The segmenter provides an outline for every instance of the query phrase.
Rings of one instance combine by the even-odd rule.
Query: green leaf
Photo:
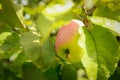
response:
[[[82,49],[83,47],[83,53],[81,57],[81,61],[85,69],[89,80],[107,80],[114,72],[117,66],[119,59],[119,45],[117,40],[113,33],[111,32],[107,29],[101,26],[97,25],[94,25],[90,27],[90,32],[85,28],[87,27],[81,27],[79,30],[79,34],[80,32],[81,36],[79,40],[79,45]]]
[[[33,63],[38,67],[43,70],[45,70],[50,67],[50,66],[54,60],[55,58],[55,54],[54,47],[52,43],[49,39],[43,44],[42,45],[39,41],[39,36],[36,34],[31,33],[33,32],[27,32],[26,34],[25,32],[21,38],[21,41],[20,41],[23,48],[24,48],[26,56],[31,60],[32,60]]]
[[[59,80],[58,75],[57,77],[57,72],[53,69],[49,69],[51,70],[46,71],[44,75],[44,79],[47,80]]]
[[[118,0],[100,0],[100,1],[105,2],[109,2],[116,1],[120,1]]]
[[[104,17],[92,16],[94,17],[90,17],[90,19],[94,24],[103,26],[104,27],[111,30],[112,31],[116,33],[120,36],[120,22],[119,22],[115,20],[109,19]]]
[[[80,27],[79,32],[81,36],[79,40],[79,46],[84,49],[82,49],[83,51],[83,55],[82,53],[81,59],[83,66],[84,66],[89,80],[97,80],[98,67],[97,54],[97,53],[94,41],[90,34],[86,28],[87,27]]]
[[[4,32],[0,34],[0,59],[8,58],[9,57],[18,50],[19,46],[20,46],[19,41],[19,35],[17,33],[13,32]]]
[[[0,62],[0,66],[1,64],[0,69],[0,76],[1,74],[0,79],[1,80],[5,80],[5,73],[3,67],[1,63],[1,60]]]
[[[61,73],[61,79],[64,80],[77,80],[77,70],[75,68],[68,65],[64,65],[62,68]]]
[[[8,64],[9,64],[7,60],[3,60],[1,61],[0,62],[0,80],[21,80],[21,78],[20,78],[14,73],[10,71],[7,67],[9,67]]]
[[[10,64],[8,65],[9,67],[8,66],[9,70],[11,70],[12,72],[19,73],[22,69],[21,69],[24,62],[25,60],[25,54],[22,52],[21,53],[18,52],[18,53],[13,54],[12,56],[10,57],[10,61],[11,61]],[[17,57],[16,56],[17,56]],[[16,57],[16,58],[15,57]],[[14,59],[15,58],[15,59]]]
[[[120,77],[120,66],[119,63],[117,68],[116,71],[119,75]]]
[[[95,9],[95,10],[93,14],[93,16],[97,16],[104,17],[116,20],[120,22],[120,5],[119,1],[117,2],[118,1],[112,2],[111,2],[104,4],[100,4],[102,5]]]
[[[54,64],[56,65],[56,67],[52,67],[48,69],[48,70],[44,72],[44,79],[47,80],[60,80],[60,74],[59,76],[60,72],[60,69],[59,68],[60,68],[58,64]],[[58,68],[58,71],[57,69]]]
[[[108,80],[119,80],[120,78],[120,73],[119,75],[120,71],[120,68],[119,65],[113,75],[112,74]]]
[[[64,80],[88,80],[86,75],[86,71],[85,73],[84,69],[82,69],[82,68],[79,64],[78,62],[76,65],[78,64],[79,67],[76,67],[76,66],[72,64],[73,65],[69,64],[66,64],[62,65],[61,70],[61,79]]]
[[[47,37],[47,39],[50,33],[51,29],[51,28],[53,24],[53,21],[50,20],[46,18],[43,14],[39,14],[39,16],[36,22],[36,26],[37,28],[40,32],[43,37],[42,36],[43,39]],[[45,41],[44,39],[43,41]]]
[[[18,17],[13,7],[12,2],[11,0],[0,0],[0,3],[2,7],[2,9],[0,9],[0,24],[3,23],[5,23],[13,27],[14,29],[14,27],[18,27],[19,28],[23,30],[21,31],[26,31],[23,24],[22,23]]]
[[[119,46],[118,42],[116,38],[113,34],[114,33],[112,33],[108,30],[107,29],[102,27],[102,26],[97,25],[93,25],[91,28],[90,32],[93,38],[93,40],[95,44],[97,55],[98,71],[98,79],[96,80],[102,80],[100,79],[105,80],[107,80],[114,72],[117,66],[119,59]]]
[[[16,33],[9,33],[12,35],[7,36],[7,37],[4,41],[4,42],[0,48],[1,48],[5,51],[7,51],[13,47],[18,47],[19,45],[19,43],[20,39],[18,34]],[[4,33],[5,33],[5,32],[4,31]]]
[[[4,32],[12,32],[13,31],[10,25],[2,23],[0,23],[0,34]],[[4,28],[3,29],[3,27],[4,27]]]
[[[28,62],[27,64],[27,62],[25,63],[24,64],[22,68],[23,76],[23,80],[43,80],[43,72],[39,69],[33,64]]]

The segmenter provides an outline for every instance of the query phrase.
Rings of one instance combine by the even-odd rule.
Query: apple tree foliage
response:
[[[120,80],[120,64],[119,60],[120,56],[120,5],[120,0],[0,0],[0,80]],[[71,63],[67,62],[56,55],[56,52],[54,47],[57,33],[62,26],[63,25],[68,23],[72,19],[80,20],[84,22],[85,26],[82,30],[82,35],[84,40],[82,44],[80,39],[78,45],[83,44],[85,52],[83,53],[82,62],[80,61],[75,63]]]

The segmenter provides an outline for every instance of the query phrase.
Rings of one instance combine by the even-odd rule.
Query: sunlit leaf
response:
[[[2,59],[3,58],[7,58],[11,56],[14,52],[16,52],[20,45],[19,42],[19,35],[18,34],[13,32],[14,33],[10,32],[2,32],[4,33],[0,34],[0,58]]]
[[[4,42],[0,48],[4,50],[5,51],[7,51],[13,47],[17,46],[15,47],[19,46],[19,35],[16,33],[9,33],[12,35],[7,36],[7,37],[4,41]]]
[[[57,18],[58,16],[63,14],[70,10],[73,6],[74,5],[72,1],[73,0],[56,0],[58,1],[54,0],[48,5],[47,6],[42,12],[47,18],[51,20],[55,20],[56,16]]]
[[[80,27],[79,31],[80,35],[82,35],[79,40],[79,46],[83,49],[83,53],[81,59],[82,63],[85,68],[88,78],[88,79],[92,80],[96,80],[97,79],[98,67],[97,57],[97,53],[94,41],[93,40],[93,39],[88,31],[85,27]]]
[[[0,4],[0,10],[2,10],[2,4]]]
[[[120,36],[120,22],[119,22],[115,20],[110,19],[103,17],[94,16],[90,18],[93,23],[99,25],[100,25],[106,28],[111,30],[112,31],[116,33]]]
[[[81,30],[81,27],[79,32],[83,35],[80,38],[79,42],[79,46],[83,48],[83,54],[81,58],[82,63],[85,68],[88,78],[88,79],[93,80],[101,80],[102,77],[102,80],[107,80],[114,72],[117,66],[119,59],[119,45],[117,40],[113,33],[112,33],[107,29],[101,26],[95,25],[93,25],[93,27],[92,25],[89,33],[88,31],[84,26]]]

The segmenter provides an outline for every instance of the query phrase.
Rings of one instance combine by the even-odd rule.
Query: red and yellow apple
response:
[[[57,54],[59,57],[69,62],[76,62],[80,61],[81,54],[79,53],[83,53],[82,52],[81,48],[82,49],[78,44],[78,41],[81,35],[80,36],[79,29],[81,27],[85,25],[81,22],[83,21],[77,20],[72,20],[66,25],[62,26],[62,27],[59,31],[56,38],[55,47]]]

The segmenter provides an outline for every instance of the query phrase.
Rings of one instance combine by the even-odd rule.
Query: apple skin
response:
[[[82,51],[82,48],[78,45],[78,41],[81,35],[80,36],[79,29],[81,27],[85,25],[80,21],[78,20],[71,20],[69,24],[62,26],[62,27],[59,31],[56,37],[55,48],[56,51],[58,56],[66,61],[74,63],[75,62],[79,62],[82,54],[81,55]]]

